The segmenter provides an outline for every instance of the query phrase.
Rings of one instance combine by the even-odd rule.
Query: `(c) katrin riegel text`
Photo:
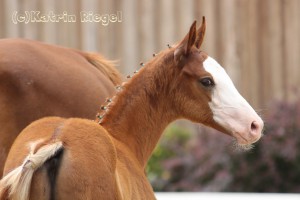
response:
[[[95,13],[92,11],[82,11],[78,14],[80,15],[70,14],[66,11],[63,12],[58,14],[52,11],[50,11],[46,13],[42,13],[39,11],[26,11],[22,12],[18,11],[14,11],[12,15],[12,22],[15,24],[22,23],[26,24],[31,23],[43,23],[54,22],[52,23],[59,22],[65,22],[72,23],[77,22],[79,16],[79,22],[85,23],[92,22],[99,23],[105,26],[109,25],[109,23],[122,22],[122,12],[118,11],[114,13],[108,14],[103,14]]]

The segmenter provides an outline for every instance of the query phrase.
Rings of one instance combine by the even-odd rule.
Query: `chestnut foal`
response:
[[[264,122],[238,92],[222,67],[204,52],[199,50],[205,33],[205,21],[203,17],[203,22],[200,28],[196,30],[196,21],[192,25],[188,34],[180,43],[161,52],[150,61],[123,86],[121,90],[108,106],[101,108],[105,111],[105,115],[99,115],[101,126],[93,121],[81,119],[46,118],[35,122],[28,126],[18,137],[12,147],[5,165],[5,175],[1,182],[1,199],[25,200],[30,199],[102,199],[106,200],[115,199],[142,200],[156,198],[144,172],[145,166],[163,131],[170,122],[180,118],[185,118],[217,129],[236,138],[241,145],[248,145],[254,143],[260,138]]]

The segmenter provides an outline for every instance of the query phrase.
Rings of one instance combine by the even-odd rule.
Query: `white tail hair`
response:
[[[21,165],[13,170],[3,177],[0,183],[0,199],[7,200],[5,199],[20,200],[29,200],[29,195],[31,183],[32,178],[35,171],[44,164],[47,160],[55,155],[58,151],[62,149],[63,145],[61,141],[56,142],[44,145],[35,152],[36,142],[30,146],[30,152]]]

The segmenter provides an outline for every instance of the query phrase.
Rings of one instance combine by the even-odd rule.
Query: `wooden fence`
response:
[[[120,59],[120,64],[119,68],[124,74],[133,72],[138,66],[140,62],[150,59],[152,54],[179,40],[185,35],[194,19],[200,20],[204,14],[208,20],[207,32],[203,49],[207,52],[224,66],[243,95],[257,108],[267,109],[269,102],[273,99],[283,99],[292,100],[296,98],[296,91],[300,81],[300,0],[160,0],[36,0],[0,0],[0,38],[17,37],[28,38],[80,49],[100,52],[110,59]],[[52,14],[61,19],[56,22],[39,22],[41,15],[48,16]],[[81,13],[93,16],[92,22],[81,22]],[[26,14],[33,13],[31,21],[25,22]],[[107,15],[111,16],[111,21],[107,24]],[[72,16],[76,17],[75,22]],[[36,15],[39,10],[40,15]]]

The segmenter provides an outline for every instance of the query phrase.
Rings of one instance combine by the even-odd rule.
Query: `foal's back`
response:
[[[104,101],[106,97],[111,96],[115,93],[114,84],[119,82],[117,73],[115,80],[111,81],[109,76],[101,71],[104,68],[95,65],[99,64],[108,65],[104,59],[95,59],[86,53],[71,49],[46,44],[34,41],[19,39],[2,39],[0,43],[0,124],[1,128],[0,133],[0,177],[2,174],[3,164],[9,149],[13,141],[20,131],[33,121],[46,116],[78,117],[94,119],[99,103]],[[105,66],[109,73],[114,73],[117,71],[111,66]]]

